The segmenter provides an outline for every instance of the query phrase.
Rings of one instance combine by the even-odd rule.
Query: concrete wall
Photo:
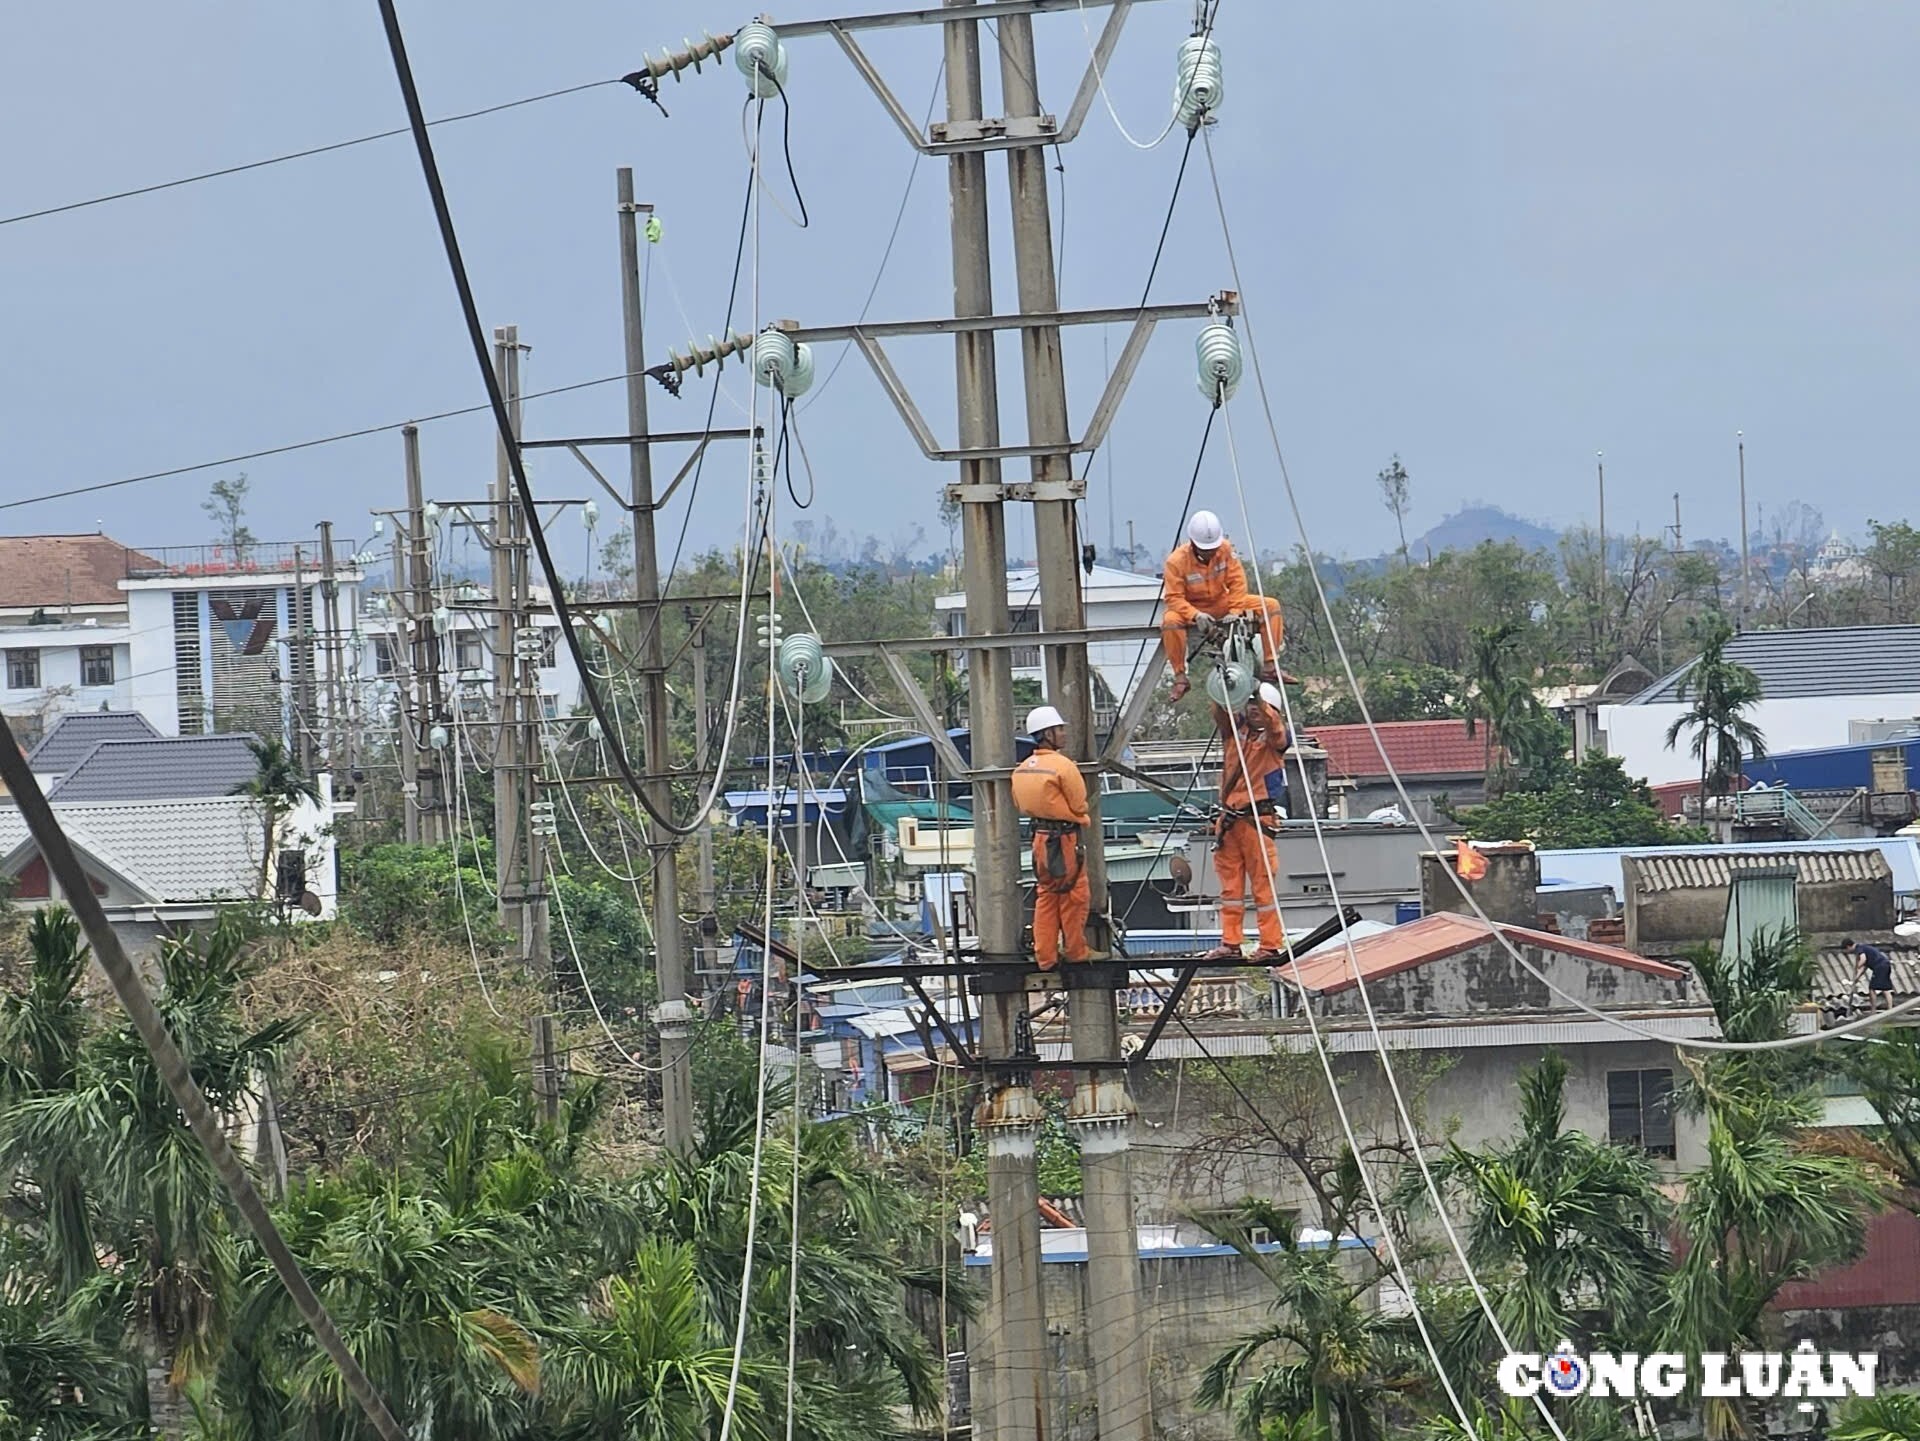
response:
[[[1177,1220],[1186,1208],[1227,1205],[1251,1194],[1300,1209],[1307,1224],[1318,1224],[1317,1207],[1296,1166],[1266,1127],[1324,1160],[1343,1142],[1317,1056],[1310,1055],[1234,1060],[1236,1078],[1260,1110],[1260,1120],[1250,1116],[1204,1059],[1155,1065],[1137,1079],[1135,1095],[1141,1116],[1133,1150],[1136,1202],[1142,1223]],[[1400,1052],[1394,1056],[1395,1072],[1420,1132],[1430,1145],[1450,1138],[1469,1148],[1499,1142],[1515,1131],[1520,1071],[1539,1062],[1544,1048],[1531,1045],[1477,1048],[1453,1054]],[[1608,1133],[1607,1074],[1611,1071],[1665,1068],[1683,1074],[1674,1050],[1667,1044],[1627,1038],[1560,1048],[1570,1068],[1565,1091],[1567,1127],[1604,1140]],[[1333,1068],[1362,1147],[1403,1146],[1405,1139],[1377,1056],[1334,1056]],[[1705,1126],[1697,1118],[1675,1114],[1676,1159],[1655,1161],[1664,1173],[1675,1174],[1705,1164]],[[1396,1167],[1384,1164],[1375,1177],[1383,1192],[1398,1180]]]
[[[127,626],[40,625],[0,628],[0,707],[11,713],[57,715],[80,710],[130,709],[133,666]],[[101,686],[83,685],[81,650],[107,647],[113,651],[113,684]],[[39,658],[39,686],[12,689],[5,651],[36,650]]]
[[[1851,719],[1920,714],[1920,691],[1761,700],[1748,714],[1763,733],[1770,753],[1848,744]],[[1640,706],[1622,705],[1601,707],[1601,722],[1613,754],[1623,759],[1627,773],[1655,784],[1699,778],[1699,761],[1689,750],[1690,736],[1683,737],[1673,749],[1666,748],[1665,730],[1689,708],[1680,702]]]
[[[1402,780],[1422,820],[1433,826],[1452,824],[1440,811],[1437,803],[1443,799],[1453,806],[1482,804],[1485,799],[1484,778],[1474,777],[1450,782]],[[1387,807],[1403,807],[1397,790],[1390,781],[1369,779],[1358,783],[1345,796],[1346,815],[1354,819],[1363,819],[1374,810]]]
[[[1626,890],[1627,948],[1655,954],[1672,954],[1703,943],[1720,943],[1725,934],[1729,889],[1722,885],[1642,893],[1637,883],[1638,859],[1629,856],[1622,859]],[[1835,941],[1855,931],[1868,934],[1890,932],[1897,919],[1891,875],[1863,881],[1798,882],[1796,892],[1802,934],[1812,942]]]
[[[1454,855],[1420,854],[1420,887],[1424,913],[1444,912],[1471,915],[1475,912],[1461,893],[1462,885],[1490,920],[1505,924],[1533,925],[1537,917],[1536,893],[1541,879],[1539,854],[1529,845],[1481,846],[1480,851],[1487,864],[1486,875],[1470,883],[1456,876]]]
[[[1366,994],[1381,1017],[1479,1017],[1488,1012],[1570,1011],[1561,993],[1576,995],[1596,1007],[1661,1006],[1686,1000],[1686,983],[1537,946],[1521,946],[1521,952],[1533,966],[1550,978],[1557,992],[1521,966],[1504,943],[1491,939],[1458,954],[1369,981]],[[1318,997],[1316,1015],[1364,1019],[1366,1012],[1358,987]]]

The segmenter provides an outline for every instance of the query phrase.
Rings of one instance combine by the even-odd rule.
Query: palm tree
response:
[[[259,807],[263,829],[263,841],[257,897],[266,899],[281,820],[287,812],[304,802],[319,803],[320,797],[315,782],[302,771],[296,758],[281,740],[274,738],[264,740],[248,737],[247,745],[256,763],[256,775],[234,788],[231,794],[248,796]]]
[[[1734,633],[1723,617],[1712,621],[1701,656],[1679,681],[1676,694],[1681,701],[1692,697],[1692,706],[1669,726],[1664,742],[1672,750],[1685,732],[1693,731],[1689,749],[1700,761],[1699,799],[1702,823],[1706,821],[1706,802],[1710,781],[1715,794],[1723,794],[1741,772],[1743,755],[1759,760],[1767,756],[1764,734],[1745,713],[1763,697],[1760,679],[1751,669],[1726,658],[1725,650]]]
[[[1519,1350],[1550,1351],[1561,1339],[1584,1338],[1603,1343],[1613,1340],[1613,1325],[1647,1315],[1665,1275],[1664,1219],[1656,1172],[1646,1156],[1565,1128],[1566,1060],[1550,1049],[1538,1065],[1521,1072],[1518,1131],[1506,1145],[1473,1152],[1454,1144],[1432,1167],[1436,1182],[1450,1193],[1450,1215],[1464,1218],[1466,1251],[1509,1341]],[[1491,1357],[1501,1348],[1477,1308],[1467,1326],[1476,1358]],[[1417,1175],[1403,1183],[1401,1196],[1413,1207],[1429,1204]]]
[[[1493,627],[1475,627],[1471,633],[1467,696],[1465,704],[1466,732],[1471,737],[1485,727],[1485,763],[1489,799],[1503,790],[1508,759],[1500,753],[1502,747],[1510,747],[1514,734],[1535,722],[1543,712],[1530,684],[1530,668],[1518,658],[1516,642],[1523,629],[1517,622],[1506,622]]]
[[[1854,1400],[1843,1407],[1840,1414],[1828,1431],[1829,1441],[1920,1441],[1920,1397],[1910,1393],[1894,1393]]]
[[[70,1166],[86,1180],[94,1253],[113,1257],[71,1300],[76,1313],[94,1316],[146,1360],[149,1421],[164,1436],[179,1436],[185,1428],[185,1383],[210,1366],[226,1333],[237,1261],[221,1180],[189,1129],[139,1033],[129,1024],[88,1035],[66,1086],[9,1105],[4,1129],[8,1146]],[[206,935],[168,942],[161,949],[159,1010],[190,1064],[194,1080],[216,1113],[239,1115],[296,1031],[287,1021],[249,1030],[236,1000],[252,969],[246,934],[230,919]]]
[[[1658,1315],[1669,1347],[1692,1354],[1764,1349],[1775,1339],[1767,1334],[1767,1309],[1784,1285],[1860,1254],[1868,1216],[1883,1205],[1888,1177],[1866,1161],[1837,1153],[1809,1133],[1821,1117],[1811,1064],[1797,1053],[1749,1052],[1686,1062],[1691,1078],[1679,1099],[1704,1114],[1708,1125],[1706,1165],[1686,1178],[1686,1194],[1675,1215],[1685,1247]],[[1745,1042],[1784,1037],[1795,1005],[1804,998],[1811,958],[1797,936],[1789,933],[1757,937],[1744,963],[1709,952],[1694,959],[1723,1034]],[[1703,1399],[1703,1422],[1709,1441],[1750,1436],[1752,1420],[1736,1398]]]
[[[17,1118],[23,1105],[72,1092],[76,1083],[86,1031],[86,1011],[79,990],[87,955],[76,919],[64,907],[54,906],[35,912],[26,937],[32,961],[25,992],[0,997],[0,1178],[22,1169],[31,1180],[30,1199],[38,1214],[28,1227],[37,1231],[48,1272],[63,1295],[71,1295],[97,1270],[92,1205],[80,1156],[70,1147],[42,1149],[29,1145],[19,1133]],[[12,1188],[0,1183],[0,1198]]]
[[[1387,1433],[1381,1411],[1388,1396],[1415,1388],[1416,1363],[1405,1321],[1382,1314],[1367,1299],[1378,1275],[1356,1279],[1343,1268],[1337,1246],[1302,1247],[1297,1241],[1292,1214],[1251,1199],[1213,1229],[1272,1283],[1274,1320],[1237,1341],[1206,1367],[1195,1398],[1203,1408],[1232,1407],[1237,1434],[1249,1441],[1276,1433],[1295,1441],[1377,1441]],[[1252,1242],[1255,1229],[1263,1229],[1282,1245],[1278,1252],[1263,1252]]]

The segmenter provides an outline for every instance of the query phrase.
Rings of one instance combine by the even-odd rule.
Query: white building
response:
[[[440,599],[444,613],[438,660],[443,699],[450,704],[458,696],[472,707],[492,705],[497,616],[486,588],[467,582],[441,588]],[[411,621],[391,595],[369,595],[356,629],[357,670],[368,715],[386,715],[393,709],[401,683],[412,685]],[[580,677],[544,588],[533,587],[531,625],[539,637],[539,689],[543,716],[554,720],[572,714],[581,702]],[[576,625],[587,625],[587,618],[576,616]]]
[[[1079,571],[1088,629],[1152,626],[1157,621],[1162,578],[1096,565],[1091,572]],[[1150,685],[1159,682],[1161,674],[1144,675],[1155,642],[1150,640],[1098,642],[1088,646],[1089,661],[1096,678],[1096,711],[1109,717],[1123,702],[1136,678],[1143,675]],[[1009,571],[1007,583],[1013,631],[1041,631],[1039,578],[1036,567]],[[934,603],[949,636],[965,635],[965,593],[940,595]],[[1014,678],[1044,681],[1043,654],[1037,646],[1013,651]]]
[[[75,710],[130,709],[134,662],[126,596],[119,587],[135,565],[148,559],[103,535],[0,536],[0,707],[26,745],[33,745],[52,718]]]
[[[1745,632],[1727,642],[1726,658],[1750,668],[1760,679],[1763,697],[1746,715],[1761,730],[1770,753],[1849,744],[1854,722],[1904,719],[1920,716],[1920,625]],[[1690,751],[1691,733],[1684,734],[1671,749],[1666,742],[1667,728],[1691,707],[1680,694],[1680,682],[1692,667],[1690,662],[1624,703],[1601,706],[1600,725],[1611,753],[1622,758],[1628,773],[1656,785],[1699,778],[1699,759]]]

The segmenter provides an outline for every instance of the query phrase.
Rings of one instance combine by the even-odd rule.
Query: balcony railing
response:
[[[217,577],[292,574],[297,549],[301,571],[317,576],[321,572],[318,542],[254,542],[238,547],[218,544],[153,548],[140,552],[126,552],[126,579]],[[336,573],[358,575],[357,569],[339,557],[344,547],[336,543]]]

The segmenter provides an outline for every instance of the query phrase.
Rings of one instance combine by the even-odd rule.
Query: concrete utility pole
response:
[[[715,921],[716,905],[715,862],[712,828],[702,824],[697,836],[698,892],[702,929],[700,942],[701,960],[699,968],[703,985],[712,984],[719,968],[717,934],[710,934],[706,928]],[[694,668],[695,754],[703,759],[708,755],[711,723],[708,708],[708,676],[704,618],[696,620],[689,608],[688,617],[693,632],[691,648]]]
[[[643,710],[645,785],[649,801],[662,816],[672,814],[670,726],[655,528],[655,505],[650,448],[640,284],[639,215],[652,209],[635,203],[632,170],[623,166],[617,173],[617,198],[630,443],[630,511],[634,550],[635,618],[640,630],[639,665]],[[685,939],[681,929],[676,837],[655,826],[650,847],[658,996],[653,1018],[659,1034],[663,1066],[663,1120],[668,1148],[684,1155],[694,1141],[690,1060],[691,1014],[685,998],[690,990]]]
[[[1081,1150],[1088,1240],[1088,1314],[1099,1319],[1101,1343],[1093,1348],[1101,1441],[1148,1441],[1150,1417],[1149,1360],[1139,1314],[1139,1263],[1129,1146],[1135,1109],[1119,1059],[1118,978],[1111,972],[1092,974],[1068,969],[1069,1027],[1074,1059],[1108,1064],[1077,1071],[1069,1118]],[[1050,324],[1021,330],[1029,445],[1059,447],[1034,456],[1030,462],[1043,631],[1079,632],[1086,626],[1075,503],[1085,486],[1073,479],[1060,328]],[[1019,301],[1022,314],[1051,314],[1059,310],[1044,149],[1035,143],[1007,150]],[[1047,698],[1067,719],[1070,753],[1084,761],[1097,756],[1087,647],[1080,642],[1046,647]],[[998,26],[1003,95],[1008,120],[1041,114],[1031,15],[1009,15]],[[1096,950],[1106,950],[1108,896],[1098,775],[1088,792],[1089,827],[1085,854]]]
[[[1738,620],[1740,629],[1745,630],[1749,611],[1750,563],[1749,556],[1749,533],[1744,458],[1744,442],[1743,431],[1737,431],[1740,515],[1740,547],[1741,565]]]
[[[307,595],[302,547],[296,545],[293,549],[293,582],[290,600],[290,621],[292,640],[289,650],[289,665],[292,673],[294,749],[301,771],[309,775],[314,773],[314,750],[312,742],[313,703],[312,692],[311,613]]]
[[[431,618],[410,605],[412,581],[406,534],[397,525],[392,542],[391,576],[388,591],[389,610],[398,620],[390,651],[396,686],[396,728],[401,761],[403,834],[407,845],[420,843],[421,834],[417,787],[421,770],[417,731],[419,715],[409,713],[409,695],[422,631],[430,632]],[[413,641],[408,642],[408,627],[412,627]],[[402,435],[415,431],[411,426]]]
[[[433,615],[436,606],[431,547],[425,516],[417,426],[403,427],[407,499],[407,574],[404,582],[410,595],[412,708],[410,717],[403,697],[400,709],[404,742],[412,756],[407,774],[417,787],[407,809],[408,835],[432,846],[443,841],[442,822],[444,800],[440,795],[438,760],[431,755],[430,732],[441,711],[439,672],[441,639],[434,628]],[[453,784],[463,784],[463,778],[455,774]],[[403,636],[396,632],[396,651]]]
[[[987,1146],[988,1189],[994,1236],[991,1324],[993,1367],[989,1438],[1044,1437],[1050,1429],[1035,1149],[1041,1113],[1027,1072],[1001,1069],[979,1111],[975,1127]],[[982,955],[1004,960],[1021,955],[1019,831],[1009,778],[1014,761],[1011,655],[1003,650],[974,650],[968,660],[978,941]],[[1006,581],[1006,529],[1001,462],[996,456],[963,459],[956,493],[962,507],[964,594],[969,635],[1001,635],[1011,630]],[[987,158],[981,151],[962,151],[949,158],[950,220],[956,318],[993,314]],[[959,444],[970,451],[1001,446],[993,332],[964,330],[955,336]],[[983,119],[979,22],[958,17],[944,25],[948,126],[953,129]],[[1003,1065],[1020,1050],[1028,1006],[1023,976],[981,977],[982,1052]],[[952,5],[956,18],[973,2]]]
[[[524,935],[520,885],[521,783],[525,774],[520,757],[514,636],[517,626],[516,545],[521,520],[505,441],[499,446],[494,495],[494,521],[489,546],[495,619],[493,653],[495,724],[494,766],[496,877],[499,922],[510,934]],[[494,330],[496,372],[507,401],[516,441],[520,433],[519,396],[519,345],[516,325]],[[455,630],[455,664],[458,668],[458,634]]]
[[[343,674],[338,602],[338,587],[330,521],[318,522],[321,548],[321,595],[325,610],[325,627],[322,641],[326,660],[326,721],[325,740],[327,769],[337,776],[351,768],[347,752],[349,732],[344,723],[345,678]]]

